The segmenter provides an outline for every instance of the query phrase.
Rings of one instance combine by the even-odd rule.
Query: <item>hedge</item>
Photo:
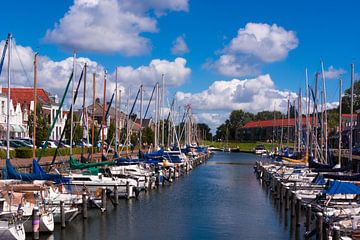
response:
[[[14,151],[14,156],[12,157],[23,158],[30,158],[33,156],[32,149],[30,148],[16,148]],[[55,154],[56,148],[46,148],[42,156],[52,156]],[[62,155],[69,155],[70,153],[70,148],[59,148],[59,153]],[[73,148],[73,154],[80,154],[82,150],[82,148]],[[40,154],[42,149],[36,149],[36,156],[37,158]],[[91,150],[88,148],[84,148],[84,152],[87,153]],[[96,150],[96,147],[94,147],[94,152],[98,152]],[[5,157],[6,155],[6,150],[5,152]]]
[[[6,159],[6,154],[7,156],[6,152],[6,149],[0,149],[0,158],[2,159]],[[16,154],[15,150],[10,150],[10,158],[14,158],[16,155]]]

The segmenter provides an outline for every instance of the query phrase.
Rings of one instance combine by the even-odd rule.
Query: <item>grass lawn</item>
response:
[[[267,150],[271,150],[272,146],[272,144],[271,143],[261,142],[229,142],[228,144],[225,142],[218,142],[204,141],[204,145],[213,146],[213,147],[222,148],[226,147],[233,148],[240,148],[241,151],[252,151],[256,146],[261,144],[264,145]]]

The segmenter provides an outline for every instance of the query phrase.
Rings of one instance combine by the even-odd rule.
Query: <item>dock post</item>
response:
[[[40,223],[40,218],[38,205],[33,208],[32,215],[32,222],[33,238],[34,240],[38,240],[39,239]]]
[[[312,213],[311,204],[308,204],[306,208],[306,220],[305,225],[306,231],[310,231],[311,227],[311,217]]]
[[[126,198],[129,199],[130,199],[131,195],[130,197],[130,185],[128,181],[126,183]]]
[[[106,188],[104,187],[102,188],[101,197],[101,202],[102,212],[106,211],[106,196],[107,198],[106,193]]]
[[[86,219],[88,217],[87,202],[87,195],[85,187],[82,194],[82,207],[83,219]]]
[[[340,228],[339,226],[335,226],[333,227],[332,238],[334,240],[340,240]]]
[[[283,201],[283,186],[281,180],[279,183],[279,197],[280,205],[282,205]]]
[[[60,212],[61,224],[61,228],[65,228],[66,227],[65,216],[65,211],[64,207],[65,208],[64,202],[62,199],[60,202]]]
[[[301,199],[302,201],[301,197],[296,197],[296,211],[295,216],[296,214],[295,223],[296,221],[296,226],[300,226],[300,222],[301,206]]]
[[[114,205],[116,208],[119,203],[119,200],[118,187],[116,184],[114,187]]]
[[[144,183],[145,190],[146,192],[149,188],[149,180],[147,176],[145,176],[145,185]]]
[[[285,210],[287,211],[289,208],[289,199],[290,195],[289,197],[290,193],[290,189],[291,188],[287,187],[285,189]]]
[[[295,217],[295,209],[296,199],[296,195],[294,191],[291,191],[291,217]]]
[[[323,240],[323,214],[321,213],[317,213],[316,226],[316,231],[317,229],[316,235],[316,239],[319,240]]]

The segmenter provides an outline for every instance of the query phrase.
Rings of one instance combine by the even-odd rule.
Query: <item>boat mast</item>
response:
[[[164,109],[165,105],[165,83],[164,74],[162,74],[162,100],[161,115],[162,119],[163,117],[162,126],[162,146],[165,147],[164,141],[165,127],[164,129],[165,125]]]
[[[33,145],[32,149],[33,153],[33,159],[37,158],[36,157],[36,144],[35,146],[36,140],[36,134],[37,116],[37,106],[36,108],[37,100],[37,63],[38,53],[35,53],[34,60],[34,100],[33,105],[34,103],[33,112],[33,137],[32,135]]]
[[[287,121],[288,119],[287,128],[287,148],[289,149],[290,132],[290,93],[289,91],[288,99],[288,103],[287,116],[288,114],[287,119],[288,117]]]
[[[72,105],[71,112],[70,129],[70,155],[71,157],[73,153],[72,149],[73,143],[73,120],[74,104],[74,88],[76,76],[76,51],[74,48],[73,65],[73,73],[72,90]]]
[[[86,125],[87,125],[86,122],[85,116],[87,115],[85,106],[86,102],[86,83],[87,67],[87,63],[85,63],[84,68],[84,81],[83,98],[83,103],[82,107],[83,115],[83,135],[82,137],[84,138],[84,135],[87,128]],[[83,141],[84,139],[82,139],[82,142],[81,147],[82,145],[81,154],[81,159],[83,159],[84,149],[84,145]]]
[[[340,79],[339,82],[339,135],[338,156],[338,162],[340,169],[341,167],[341,152],[342,134],[342,79]]]
[[[327,109],[326,102],[327,104],[326,87],[326,83],[324,67],[323,61],[321,59],[322,77],[323,82],[324,100],[323,98],[324,104],[324,129],[325,153],[325,160],[327,163],[328,159],[328,134],[327,117]]]
[[[351,113],[350,120],[350,128],[349,145],[349,158],[351,164],[352,162],[352,152],[353,134],[353,104],[354,98],[353,100],[354,90],[354,65],[352,62],[351,67],[351,104],[350,115]]]
[[[139,131],[140,129],[139,136],[139,151],[143,150],[142,149],[142,132],[143,120],[142,116],[143,106],[143,85],[141,85],[140,88],[140,127]]]
[[[118,95],[118,69],[116,66],[115,75],[115,154],[114,154],[117,158],[118,150],[118,124],[117,113]]]
[[[94,137],[95,131],[95,125],[94,121],[95,121],[96,99],[96,91],[95,93],[96,87],[96,73],[93,73],[93,101],[92,118],[92,148],[91,153],[92,151],[91,158],[91,163],[93,160],[93,150],[95,146],[95,135]]]
[[[310,106],[309,91],[308,74],[308,70],[306,67],[305,71],[306,83],[306,138],[305,157],[306,163],[308,160],[309,152],[310,134],[310,125],[309,118]]]
[[[272,152],[275,153],[274,145],[275,137],[275,104],[274,104],[273,119],[273,126],[272,126],[273,128],[272,131],[273,129],[272,134]]]
[[[155,100],[155,124],[154,141],[154,148],[157,149],[158,143],[158,83],[156,83],[155,90],[155,95],[156,93]]]
[[[294,141],[293,145],[294,151],[295,153],[297,150],[296,148],[297,144],[296,144],[298,131],[297,118],[296,100],[293,101],[294,113]]]
[[[299,91],[298,104],[298,135],[298,151],[301,152],[301,147],[302,131],[302,92],[300,87]]]
[[[107,72],[105,69],[104,76],[104,84],[103,88],[104,92],[103,97],[103,104],[102,108],[103,106],[102,113],[102,138],[101,151],[102,157],[104,154],[104,134],[105,118],[106,101],[106,84]]]
[[[11,76],[10,72],[11,66],[11,54],[12,40],[12,36],[13,35],[9,34],[8,39],[8,60],[7,83],[8,87],[7,91],[7,114],[6,118],[7,124],[7,159],[10,159],[10,98],[11,100],[10,95],[10,80]]]

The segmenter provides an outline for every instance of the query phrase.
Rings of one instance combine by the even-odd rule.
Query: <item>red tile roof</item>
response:
[[[249,122],[242,127],[243,129],[258,128],[271,127],[276,126],[274,127],[289,126],[294,126],[295,120],[294,118],[291,118],[288,125],[288,119],[281,119],[269,120],[257,121],[253,121]],[[306,123],[306,119],[304,116],[302,119],[302,124],[305,125]],[[310,116],[310,121],[311,123],[312,119]]]
[[[27,104],[25,105],[30,105],[30,102],[33,101],[34,97],[34,89],[32,88],[11,88],[10,91],[10,95],[14,105],[15,106],[19,103],[22,105]],[[51,100],[45,90],[41,88],[38,88],[37,91],[38,100],[39,100],[46,104],[51,104]],[[2,88],[2,93],[6,95],[7,95],[7,88]]]
[[[351,117],[351,114],[342,114],[342,117]],[[353,114],[353,117],[357,117],[357,114]]]

